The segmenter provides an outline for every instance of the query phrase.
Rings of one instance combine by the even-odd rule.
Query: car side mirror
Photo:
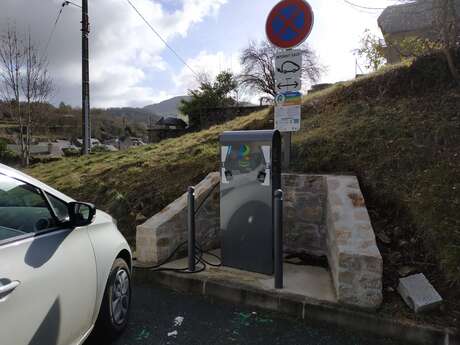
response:
[[[89,203],[77,202],[69,202],[68,207],[70,224],[76,227],[85,226],[91,224],[94,219],[96,213],[96,209],[94,205]]]

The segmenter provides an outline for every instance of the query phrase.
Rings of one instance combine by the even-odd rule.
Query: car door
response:
[[[61,226],[58,217],[65,218],[66,204],[54,197],[24,182],[0,174],[0,343],[15,345],[30,344],[62,345],[77,344],[91,326],[96,296],[96,268],[94,254],[86,227],[72,229]]]

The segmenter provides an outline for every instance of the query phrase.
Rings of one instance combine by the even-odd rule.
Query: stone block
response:
[[[366,209],[359,209],[353,213],[353,216],[355,220],[360,221],[369,221],[369,215]]]
[[[331,193],[329,197],[329,201],[331,202],[333,207],[339,207],[343,205],[344,204],[343,201],[340,196],[336,193]]]
[[[203,290],[203,286],[204,282],[199,279],[194,277],[191,275],[178,274],[178,273],[173,274],[169,274],[165,272],[149,272],[155,282],[159,285],[172,289],[177,292],[195,294],[202,294]]]
[[[332,178],[328,178],[328,191],[335,191],[339,188],[341,184],[339,180],[339,179],[330,177]]]
[[[323,208],[320,202],[319,202],[314,206],[309,206],[302,209],[298,210],[297,214],[300,219],[304,221],[308,221],[312,222],[321,223],[323,218]]]
[[[285,197],[284,208],[284,214],[285,248],[292,252],[302,252],[312,254],[320,253],[325,253],[326,231],[319,231],[320,227],[326,228],[325,221],[325,205],[326,193],[324,181],[324,177],[295,174],[283,174],[282,179],[282,184]]]
[[[304,303],[303,299],[296,296],[281,296],[279,297],[278,306],[278,311],[282,313],[290,315],[300,319],[303,315],[303,311]]]
[[[158,213],[137,227],[136,240],[136,249],[139,262],[144,263],[159,263],[169,256],[179,244],[186,240],[187,236],[186,220],[187,210],[187,194],[185,193]],[[207,177],[196,186],[195,192],[197,201],[195,205],[199,205],[212,189],[212,193],[207,200],[196,216],[197,232],[197,238],[204,238],[203,234],[210,235],[216,233],[208,228],[214,229],[219,226],[219,188],[212,188],[219,183],[220,179],[219,173],[210,173]],[[217,236],[213,236],[211,240],[207,240],[202,244],[205,250],[215,249],[215,243],[219,241]]]
[[[360,194],[362,193],[349,193],[348,196],[352,202],[353,206],[357,208],[360,208],[365,207],[365,202],[363,196]]]
[[[278,301],[278,296],[270,293],[265,293],[258,291],[246,290],[244,297],[244,303],[250,306],[261,308],[263,309],[277,311],[279,306]]]
[[[282,187],[288,189],[290,188],[288,187],[293,187],[297,186],[298,180],[299,180],[296,174],[283,174],[282,179]]]
[[[304,185],[305,189],[313,193],[319,194],[323,196],[325,195],[326,188],[325,184],[325,180],[324,176],[306,176],[305,180],[304,181]]]
[[[410,276],[404,278],[400,278],[399,282],[398,291],[408,306],[417,313],[437,308],[442,302],[442,298],[439,294],[426,278],[423,274],[418,274]]]
[[[233,303],[240,304],[244,303],[245,299],[246,291],[240,288],[222,283],[211,281],[207,281],[204,286],[204,293],[208,296],[221,300],[228,301]]]
[[[383,262],[377,247],[373,230],[356,177],[350,176],[327,176],[327,212],[326,216],[327,232],[327,254],[338,301],[345,304],[374,309],[378,307],[382,301],[382,280]]]

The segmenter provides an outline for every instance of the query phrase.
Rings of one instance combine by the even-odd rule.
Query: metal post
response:
[[[274,192],[274,250],[275,272],[275,289],[282,289],[283,287],[283,227],[283,191],[279,189]]]
[[[188,221],[187,225],[188,229],[188,269],[190,272],[194,272],[196,267],[195,266],[195,193],[194,195],[195,190],[194,187],[188,187]]]
[[[87,155],[91,150],[91,135],[90,112],[90,101],[89,78],[89,43],[88,45],[89,30],[88,0],[82,0],[82,71],[82,141],[83,143],[82,154]]]
[[[292,133],[290,132],[283,132],[282,135],[282,158],[283,156],[282,162],[282,166],[283,170],[287,171],[288,170],[290,165],[291,145],[291,139]]]

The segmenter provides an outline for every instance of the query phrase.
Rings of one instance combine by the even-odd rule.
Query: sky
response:
[[[186,94],[188,90],[198,85],[193,72],[181,62],[149,28],[125,0],[89,0],[90,26],[90,58],[91,106],[100,108],[131,106],[141,107],[173,97]],[[265,21],[271,9],[278,1],[274,0],[130,0],[167,42],[196,73],[208,73],[212,78],[224,69],[237,73],[241,70],[238,57],[250,41],[265,40]],[[49,71],[54,81],[55,89],[51,101],[56,105],[62,101],[73,106],[81,105],[81,10],[74,6],[65,6],[47,50],[46,44],[51,34],[62,0],[0,0],[0,30],[4,31],[7,23],[14,25],[20,34],[29,30],[36,45],[48,57]],[[359,47],[360,40],[366,28],[380,35],[377,20],[381,10],[365,10],[349,5],[345,0],[308,0],[315,14],[314,28],[307,41],[318,56],[320,62],[326,69],[321,78],[321,82],[334,82],[353,78],[355,74],[355,58],[353,50]],[[352,0],[357,4],[369,7],[382,8],[397,2],[389,0]],[[72,0],[79,5],[80,0]]]

